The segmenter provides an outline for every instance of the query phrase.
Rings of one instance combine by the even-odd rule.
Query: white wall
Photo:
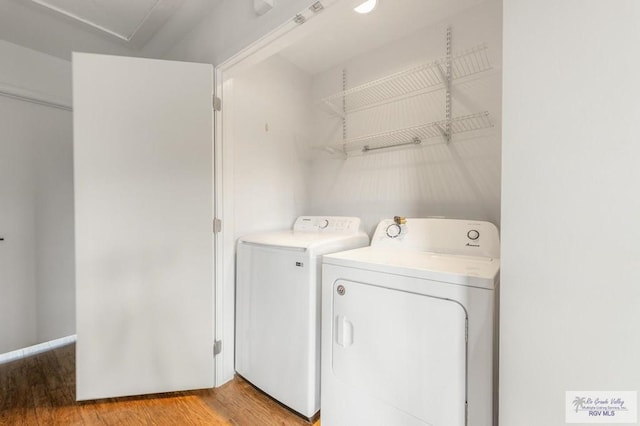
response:
[[[0,353],[74,333],[73,214],[72,147],[71,113],[66,110],[37,104],[4,96],[0,96],[0,169],[0,235],[6,238],[0,244],[0,313]],[[0,41],[0,91],[19,96],[35,97],[45,102],[70,103],[70,63],[5,42]]]
[[[306,190],[309,171],[308,146],[311,137],[310,118],[310,102],[311,78],[284,59],[274,56],[232,78],[228,83],[231,87],[231,93],[225,93],[224,111],[228,118],[223,125],[232,132],[224,142],[233,145],[233,187],[231,197],[233,197],[235,228],[235,238],[252,232],[276,229],[289,229],[297,216],[305,212],[308,202]]]
[[[489,44],[488,52],[493,69],[481,75],[480,79],[453,85],[453,117],[489,110],[495,127],[487,132],[455,135],[449,146],[439,138],[422,141],[426,146],[385,150],[335,159],[317,150],[314,159],[310,190],[310,214],[348,215],[362,217],[368,230],[372,231],[381,219],[398,215],[411,217],[440,216],[467,219],[488,220],[499,226],[500,212],[501,39],[501,2],[489,1],[461,14],[350,60],[332,69],[314,76],[313,99],[317,100],[342,90],[342,68],[347,70],[347,88],[444,57],[446,53],[446,27],[452,26],[452,47],[454,54],[484,43]],[[347,138],[420,125],[445,118],[444,90],[352,114],[347,117]],[[342,137],[341,118],[329,116],[318,109],[313,144],[318,145],[340,141]]]
[[[33,107],[46,110],[38,112],[41,117],[28,115],[30,133],[32,124],[36,119],[39,135],[29,134],[35,148],[34,159],[36,184],[34,188],[35,202],[36,264],[36,282],[37,342],[43,342],[70,335],[75,333],[75,289],[74,256],[74,232],[72,146],[72,116],[71,112],[34,105]]]
[[[594,0],[516,0],[504,2],[504,97],[503,160],[500,415],[502,425],[565,425],[565,390],[640,390],[640,268],[639,186],[640,82],[638,75],[640,35],[640,8],[637,1],[624,0],[613,3]]]

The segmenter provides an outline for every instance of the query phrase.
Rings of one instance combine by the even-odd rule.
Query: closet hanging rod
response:
[[[388,145],[375,147],[371,148],[369,145],[365,145],[362,149],[363,154],[364,153],[379,150],[397,147],[410,145],[414,145],[421,144],[422,140],[418,137],[414,137],[411,141],[407,142]]]

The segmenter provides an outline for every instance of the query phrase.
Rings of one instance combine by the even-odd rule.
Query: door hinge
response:
[[[222,349],[222,344],[221,340],[216,340],[213,345],[213,355],[215,356],[221,353]]]
[[[217,233],[221,232],[222,228],[222,224],[221,219],[217,218],[214,218],[213,221],[213,233]]]
[[[218,97],[214,95],[212,99],[212,104],[214,111],[221,111],[221,99]]]

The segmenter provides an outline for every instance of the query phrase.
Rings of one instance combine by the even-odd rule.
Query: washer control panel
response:
[[[489,222],[438,218],[407,218],[403,221],[397,218],[391,219],[385,219],[379,223],[371,242],[372,246],[421,251],[448,254],[499,258],[500,254],[499,247],[499,236],[497,228]]]
[[[323,232],[346,233],[356,233],[360,230],[361,222],[359,218],[353,217],[318,216],[300,216],[297,219],[292,229],[297,232]]]

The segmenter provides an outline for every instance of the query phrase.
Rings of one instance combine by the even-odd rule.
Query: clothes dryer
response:
[[[323,256],[322,313],[322,397],[321,410],[323,426],[377,425],[382,426],[490,426],[493,422],[493,395],[494,297],[499,278],[499,240],[497,228],[489,222],[442,219],[407,219],[405,224],[385,219],[378,226],[368,247]]]
[[[236,296],[236,370],[238,374],[275,399],[306,417],[310,418],[316,414],[320,407],[320,313],[321,255],[368,245],[369,237],[362,229],[360,219],[351,217],[322,217],[302,216],[297,219],[292,229],[248,235],[239,239],[237,251]]]

